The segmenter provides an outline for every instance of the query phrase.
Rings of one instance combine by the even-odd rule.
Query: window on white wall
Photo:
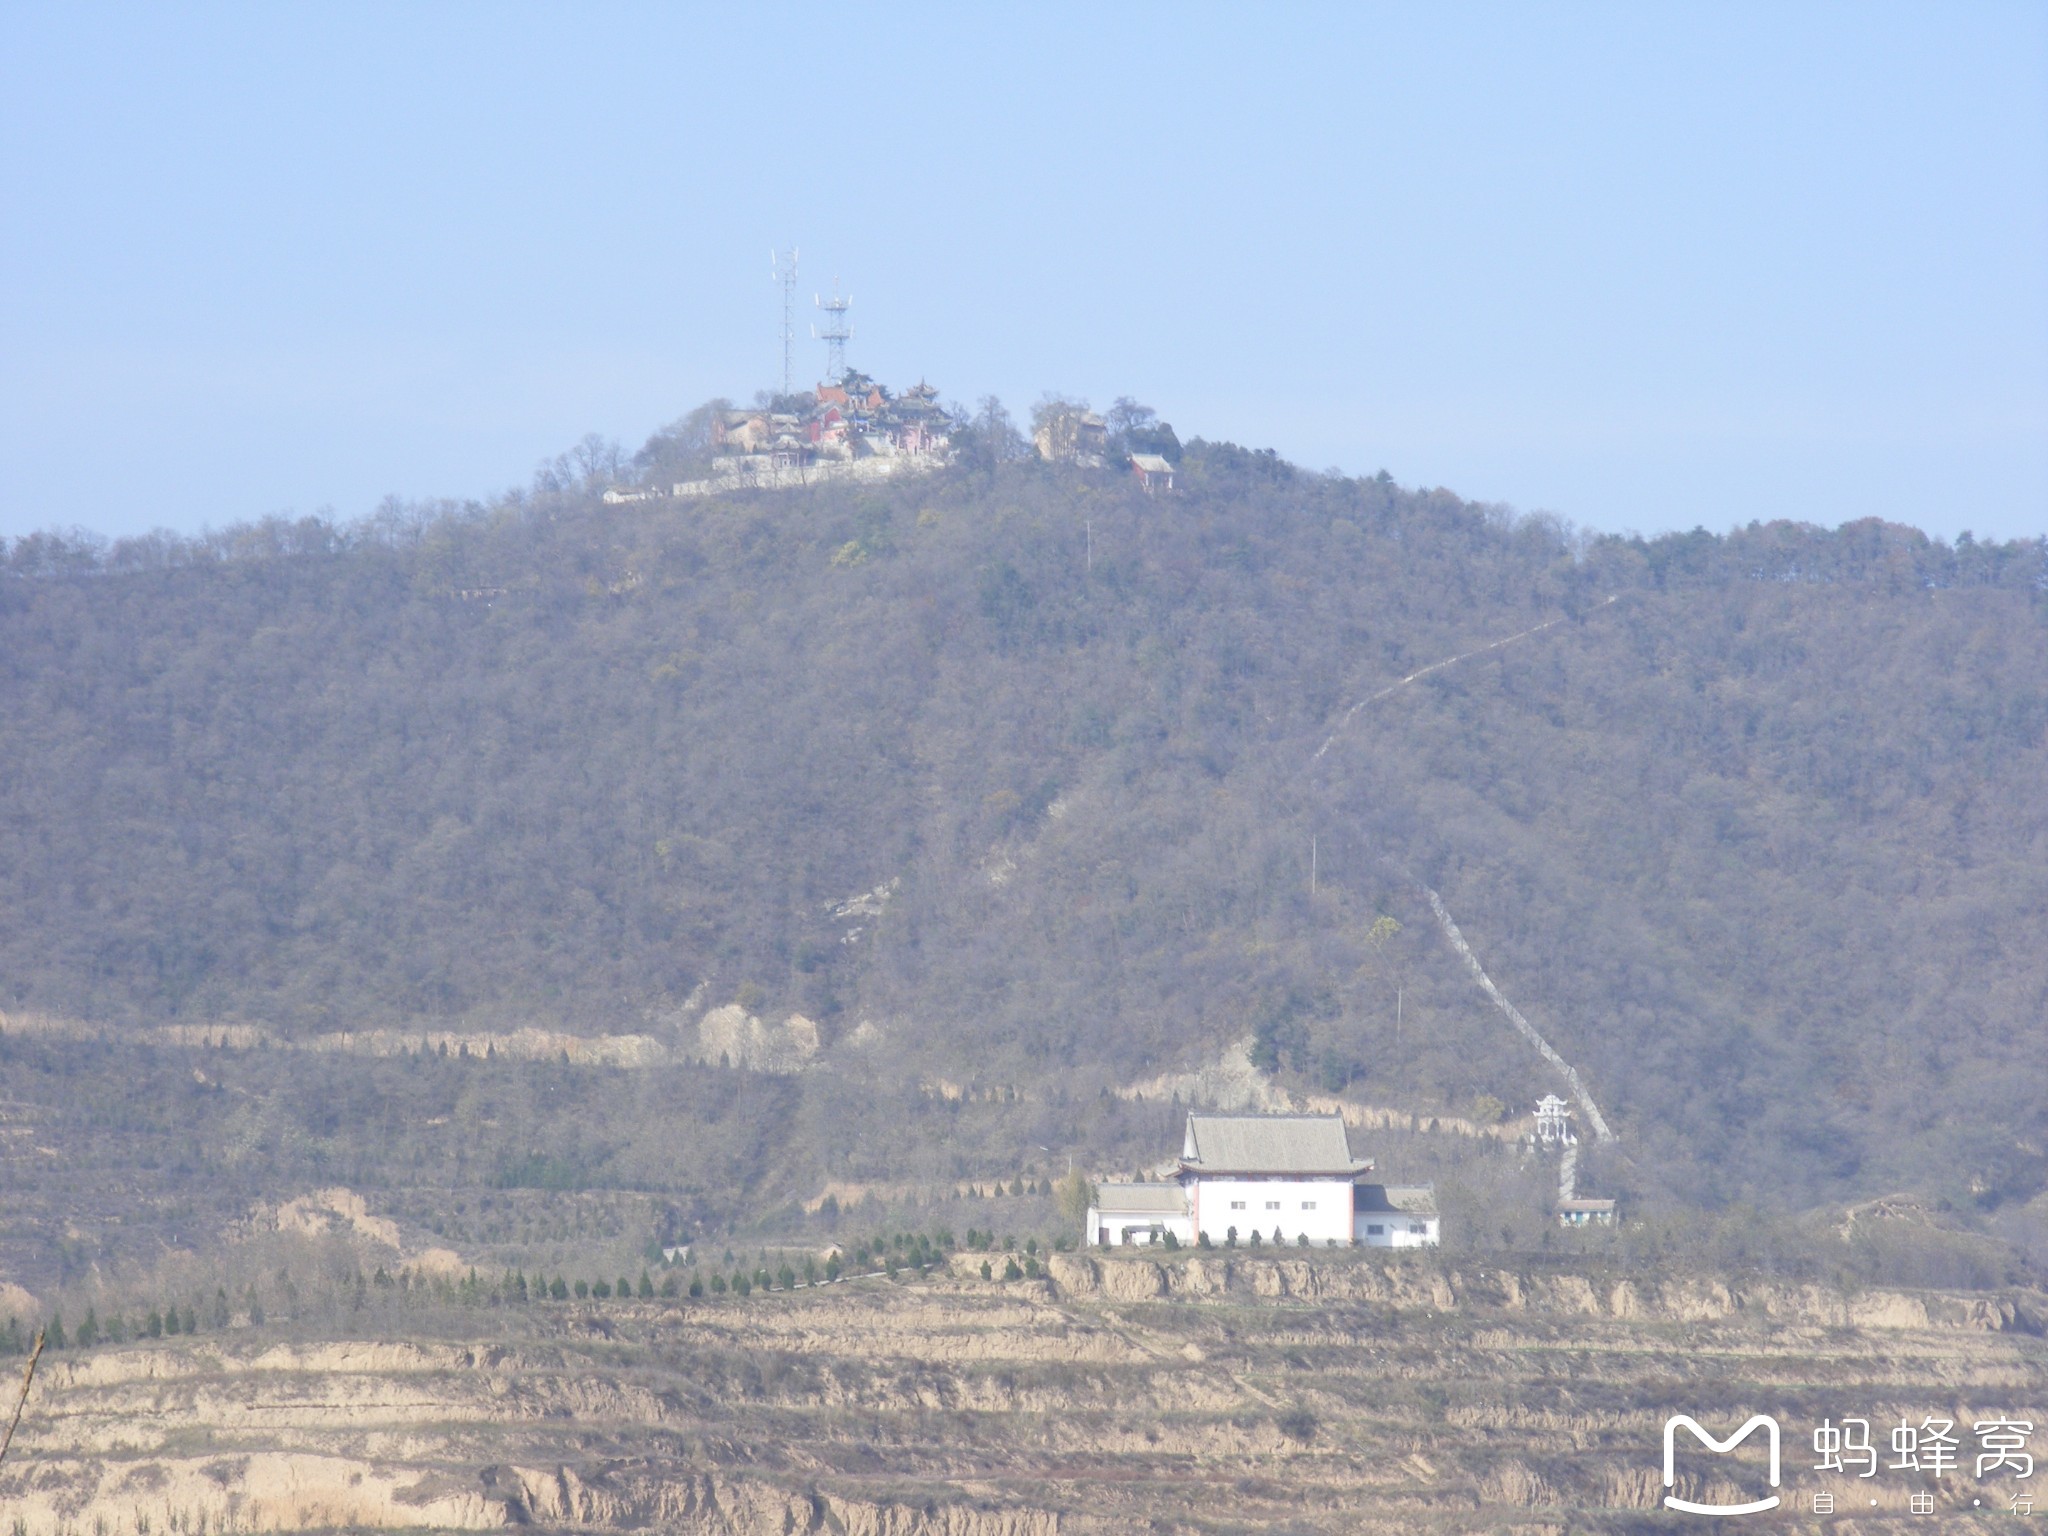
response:
[[[1313,1200],[1301,1202],[1301,1209],[1305,1211],[1311,1211],[1317,1209],[1317,1203]]]
[[[1385,1235],[1385,1230],[1384,1225],[1378,1224],[1369,1224],[1367,1228],[1367,1232],[1369,1236],[1381,1236]]]
[[[1234,1211],[1240,1211],[1246,1209],[1246,1202],[1241,1200],[1230,1202],[1230,1209]]]
[[[1280,1209],[1282,1203],[1278,1200],[1270,1200],[1265,1203],[1265,1208],[1270,1211],[1276,1211]]]

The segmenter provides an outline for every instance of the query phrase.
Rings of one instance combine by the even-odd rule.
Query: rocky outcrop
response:
[[[10,1282],[0,1281],[0,1328],[4,1328],[7,1319],[11,1318],[26,1325],[41,1316],[42,1306],[31,1293],[23,1288]]]
[[[1156,1102],[1176,1099],[1185,1104],[1228,1111],[1301,1112],[1338,1115],[1352,1128],[1363,1130],[1395,1129],[1426,1134],[1441,1133],[1506,1142],[1518,1141],[1526,1132],[1528,1123],[1482,1125],[1463,1117],[1360,1104],[1329,1094],[1285,1089],[1252,1063],[1253,1038],[1248,1036],[1225,1047],[1214,1060],[1182,1072],[1171,1072],[1115,1089],[1117,1096],[1129,1101]]]
[[[362,1196],[347,1188],[337,1187],[315,1192],[280,1205],[273,1214],[277,1230],[317,1237],[345,1231],[392,1249],[400,1247],[400,1234],[395,1222],[372,1214]]]
[[[1327,1259],[1263,1257],[1246,1252],[1226,1256],[1201,1253],[1163,1260],[1134,1256],[1054,1255],[1047,1273],[1060,1294],[1124,1301],[1245,1295],[1279,1300],[1369,1302],[1400,1309],[1477,1310],[1683,1324],[1750,1318],[1825,1327],[2039,1333],[2037,1314],[2048,1309],[2048,1297],[1931,1292],[1871,1291],[1852,1295],[1822,1287],[1760,1283],[1738,1288],[1716,1279],[1623,1280],[1604,1289],[1580,1274],[1531,1274],[1505,1270],[1443,1270],[1423,1261],[1383,1264],[1346,1255]]]
[[[672,1057],[659,1040],[640,1034],[575,1035],[533,1027],[510,1031],[350,1031],[314,1036],[302,1042],[281,1042],[301,1049],[375,1056],[426,1054],[572,1063],[576,1065],[639,1068],[665,1065]]]
[[[291,1531],[317,1529],[400,1529],[427,1526],[458,1530],[500,1529],[508,1523],[508,1507],[479,1488],[437,1489],[410,1467],[372,1460],[316,1454],[261,1452],[234,1455],[43,1461],[34,1480],[0,1485],[14,1528],[31,1532],[177,1530]]]
[[[709,1011],[698,1023],[696,1057],[702,1061],[769,1073],[793,1073],[801,1070],[817,1056],[821,1044],[816,1024],[801,1014],[792,1014],[780,1024],[769,1025],[736,1002]]]
[[[1048,1261],[1047,1272],[1057,1291],[1078,1295],[1099,1295],[1115,1301],[1141,1301],[1165,1297],[1171,1293],[1167,1272],[1162,1265],[1142,1260],[1098,1260],[1084,1256],[1054,1255]]]
[[[1255,1066],[1250,1058],[1254,1041],[1249,1036],[1226,1047],[1214,1061],[1184,1072],[1163,1074],[1152,1079],[1117,1089],[1118,1096],[1128,1100],[1165,1100],[1176,1097],[1184,1103],[1224,1110],[1284,1111],[1293,1108],[1292,1097]]]
[[[638,1069],[667,1064],[672,1059],[667,1048],[650,1036],[638,1034],[581,1035],[531,1027],[506,1030],[384,1029],[338,1031],[309,1036],[283,1035],[262,1026],[236,1023],[165,1025],[125,1030],[63,1017],[32,1013],[0,1013],[0,1035],[9,1032],[60,1038],[117,1040],[175,1047],[230,1050],[283,1049],[366,1056],[442,1055],[483,1059],[492,1057]]]

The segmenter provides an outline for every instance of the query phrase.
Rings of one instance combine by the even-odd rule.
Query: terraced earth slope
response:
[[[51,1357],[0,1483],[14,1532],[144,1533],[339,1528],[631,1530],[993,1536],[1109,1532],[1610,1532],[1680,1528],[1660,1505],[1660,1427],[1679,1411],[1726,1430],[1758,1410],[1784,1422],[1787,1508],[1769,1528],[1813,1529],[1812,1496],[1825,1488],[1858,1501],[1855,1532],[1935,1529],[1907,1507],[1919,1479],[1889,1470],[1866,1483],[1811,1472],[1811,1427],[1857,1414],[1880,1426],[1934,1414],[1964,1426],[2001,1412],[2048,1420],[2048,1295],[1862,1292],[1681,1280],[1596,1283],[1583,1274],[1463,1270],[1353,1256],[1182,1255],[1176,1260],[1054,1258],[1048,1279],[991,1285],[967,1267],[919,1282],[852,1282],[736,1301],[468,1311],[443,1335],[396,1343],[342,1336],[284,1341],[259,1330]],[[1942,1529],[2029,1529],[2009,1514],[2009,1471],[1977,1481],[1964,1468],[1937,1483]],[[1721,1475],[1687,1465],[1681,1491],[1724,1500],[1741,1465]]]

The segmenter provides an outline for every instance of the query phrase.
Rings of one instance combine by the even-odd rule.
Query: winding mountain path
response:
[[[1598,1141],[1611,1143],[1617,1139],[1599,1111],[1579,1074],[1549,1043],[1499,990],[1479,962],[1437,893],[1425,885],[1424,892],[1447,939],[1466,964],[1481,987],[1508,1019],[1511,1024],[1565,1080],[1578,1104],[1582,1107]]]
[[[1499,990],[1468,945],[1436,891],[1422,887],[1444,934],[1481,987],[1519,1033],[1561,1074],[1599,1142],[1617,1141],[1578,1073]],[[1310,766],[1323,758],[1346,728],[1363,710],[1425,676],[1537,635],[1564,623],[1571,615],[1563,615],[1463,653],[1448,657],[1419,669],[1354,703],[1338,720],[1310,760]],[[1605,598],[1594,611],[1603,610],[1618,601],[1618,594]]]
[[[1355,703],[1341,716],[1329,735],[1312,756],[1311,762],[1319,761],[1336,741],[1345,728],[1362,710],[1408,685],[1432,673],[1536,635],[1565,622],[1571,615],[1561,616],[1467,652],[1443,659],[1415,671]],[[1598,607],[1603,608],[1618,601],[1618,594],[1607,597]]]

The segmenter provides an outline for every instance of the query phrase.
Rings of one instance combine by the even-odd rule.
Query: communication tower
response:
[[[781,341],[782,345],[782,394],[787,397],[793,390],[794,299],[798,270],[798,250],[793,246],[786,252],[771,251],[771,270],[781,289],[782,301]]]
[[[825,316],[822,326],[813,325],[813,338],[824,340],[828,346],[827,382],[836,384],[843,380],[847,371],[845,363],[845,343],[854,336],[847,315],[852,303],[851,295],[840,296],[836,278],[831,301],[814,294],[814,304]]]

